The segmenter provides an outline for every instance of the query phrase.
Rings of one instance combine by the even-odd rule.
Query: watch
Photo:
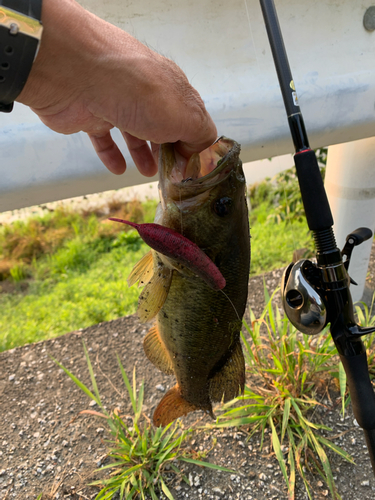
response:
[[[0,0],[0,111],[4,112],[8,112],[12,111],[14,101],[21,92],[26,82],[39,47],[43,28],[41,22],[42,0]]]

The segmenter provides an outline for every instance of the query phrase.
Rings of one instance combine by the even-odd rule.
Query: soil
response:
[[[86,484],[107,475],[107,471],[94,471],[106,462],[106,446],[107,430],[102,420],[96,417],[78,414],[85,409],[96,410],[87,397],[52,360],[51,356],[59,361],[90,387],[90,380],[82,345],[83,340],[87,345],[103,400],[108,410],[119,408],[122,414],[130,413],[130,403],[123,386],[116,358],[117,352],[129,376],[136,365],[138,381],[145,380],[145,415],[149,417],[165,391],[174,385],[174,378],[162,374],[144,356],[142,341],[149,325],[140,324],[136,316],[130,316],[69,333],[58,338],[0,353],[0,499],[34,499],[43,492],[43,499],[94,499],[99,489]],[[208,455],[208,460],[238,471],[236,475],[205,469],[189,464],[183,464],[184,474],[191,479],[192,486],[171,477],[170,488],[176,500],[236,499],[247,500],[287,500],[287,491],[277,461],[271,450],[269,433],[262,451],[259,451],[259,435],[255,435],[248,442],[246,432],[226,429],[195,434],[189,444],[195,451],[210,450],[213,439],[217,437],[217,444]],[[332,383],[321,397],[322,406],[317,408],[314,418],[332,428],[329,438],[349,452],[357,463],[353,466],[336,456],[329,455],[336,483],[343,500],[369,500],[375,498],[375,482],[362,432],[355,422],[350,408],[343,420],[340,414],[341,402]],[[271,291],[279,285],[282,269],[250,279],[249,288],[249,304],[257,316],[263,309],[263,278]],[[319,476],[309,476],[314,493],[314,500],[330,498],[329,491]],[[373,251],[369,269],[367,297],[374,289],[375,267],[375,252]],[[209,418],[197,412],[183,419],[183,425],[209,422]],[[307,496],[301,483],[297,480],[296,500],[304,500]]]

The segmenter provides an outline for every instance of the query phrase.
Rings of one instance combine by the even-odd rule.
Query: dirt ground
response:
[[[129,375],[136,365],[138,381],[145,380],[145,414],[150,417],[164,392],[174,385],[174,379],[159,372],[144,356],[142,342],[149,326],[140,323],[134,315],[70,333],[55,339],[25,346],[0,354],[0,500],[35,499],[43,491],[43,499],[93,499],[98,492],[97,488],[86,486],[88,482],[103,477],[104,472],[93,472],[105,462],[107,431],[101,419],[77,414],[84,409],[95,409],[88,398],[49,357],[53,356],[90,387],[89,376],[82,346],[82,340],[87,345],[97,378],[100,392],[108,409],[120,408],[124,414],[130,412],[129,398],[125,393],[116,359],[117,352]],[[246,433],[231,429],[197,433],[189,444],[195,450],[210,449],[213,438],[217,437],[217,443],[208,456],[209,461],[234,469],[239,474],[233,475],[186,464],[182,467],[194,486],[189,486],[175,478],[171,480],[170,486],[176,500],[236,499],[247,500],[287,500],[287,492],[276,458],[272,453],[268,436],[263,451],[259,452],[259,435],[246,442]],[[329,390],[331,401],[325,393],[320,400],[325,405],[316,409],[315,418],[333,428],[329,437],[353,456],[357,465],[352,465],[334,456],[330,457],[336,483],[343,500],[371,500],[375,498],[375,482],[361,429],[356,426],[351,411],[342,419],[339,412],[340,402],[332,384]],[[249,304],[258,315],[263,305],[263,277],[270,291],[279,285],[282,270],[278,270],[249,280]],[[311,477],[315,500],[330,498],[328,490],[319,477]],[[375,288],[375,253],[373,250],[368,278],[368,297]],[[208,418],[197,412],[184,419],[184,425],[208,422]],[[297,481],[297,500],[307,499],[302,485]]]

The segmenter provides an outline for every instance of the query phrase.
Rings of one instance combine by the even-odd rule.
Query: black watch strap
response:
[[[21,92],[27,80],[39,46],[42,31],[41,18],[42,0],[0,0],[0,111],[9,112],[12,110],[14,101]]]

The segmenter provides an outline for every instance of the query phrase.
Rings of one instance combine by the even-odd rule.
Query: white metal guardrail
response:
[[[215,0],[139,0],[135,2],[120,0],[79,0],[82,5],[106,20],[121,27],[180,65],[201,94],[218,127],[219,133],[232,137],[242,144],[242,161],[250,161],[290,152],[293,148],[259,5],[258,0],[232,0],[219,3]],[[341,143],[375,135],[375,33],[365,29],[363,23],[364,14],[371,4],[363,0],[329,0],[314,2],[307,0],[278,0],[277,6],[287,49],[312,147]],[[0,116],[0,211],[151,181],[140,176],[129,160],[129,169],[121,178],[108,173],[97,158],[85,133],[65,136],[54,133],[44,126],[32,112],[22,105],[16,105],[13,114]],[[118,133],[118,144],[124,143]]]

